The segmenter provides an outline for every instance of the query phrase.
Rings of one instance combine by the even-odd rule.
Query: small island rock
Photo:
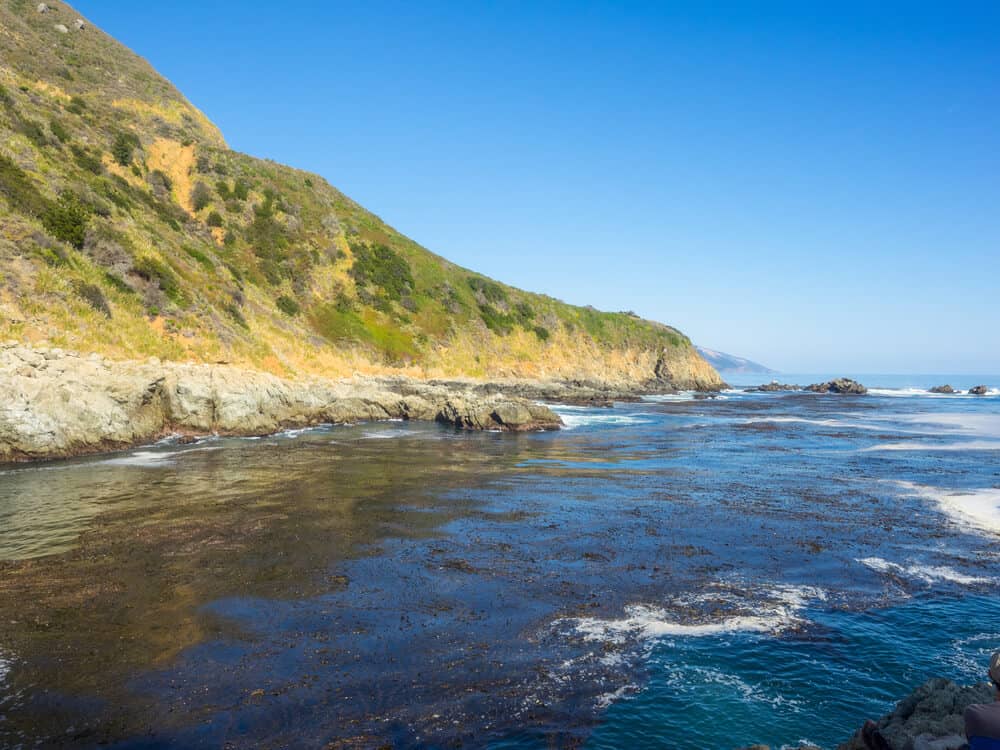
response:
[[[956,393],[954,389],[951,385],[945,384],[947,385],[942,385],[933,387],[929,389],[929,392],[933,394],[951,394]]]
[[[839,394],[862,395],[868,392],[866,387],[858,382],[848,378],[839,378],[834,380],[818,384],[814,384],[807,386],[805,390],[818,393],[830,393]]]
[[[977,385],[969,390],[967,394],[974,395],[987,395],[989,389],[988,389],[986,385]]]

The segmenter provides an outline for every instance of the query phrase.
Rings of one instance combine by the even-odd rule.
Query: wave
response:
[[[897,443],[885,443],[867,447],[859,450],[863,452],[894,451],[914,451],[937,452],[968,451],[1000,451],[1000,441],[972,440],[948,443],[917,443],[913,442]]]
[[[550,408],[562,418],[564,424],[563,429],[569,430],[592,425],[618,426],[625,425],[640,425],[652,423],[655,415],[648,413],[616,413],[612,410],[602,410],[606,413],[597,413],[589,410],[585,412],[582,407],[569,407],[558,405]]]
[[[878,557],[869,557],[855,560],[876,572],[907,578],[928,584],[942,581],[968,586],[988,584],[995,582],[993,578],[966,575],[946,566],[935,566],[915,564],[905,565],[894,563]]]
[[[949,490],[903,481],[896,481],[895,484],[903,488],[913,495],[931,500],[936,503],[940,510],[955,522],[961,525],[992,534],[1000,534],[1000,488],[988,488],[973,490]]]
[[[1000,396],[1000,388],[990,388],[984,396],[975,396],[967,393],[967,389],[950,394],[932,393],[926,389],[911,387],[906,388],[868,388],[868,394],[887,397],[915,397],[938,398],[953,399],[958,398],[981,399],[987,397],[991,397]]]
[[[741,424],[782,423],[798,423],[814,425],[823,427],[848,428],[886,432],[910,432],[907,428],[893,429],[884,425],[830,418],[813,418],[773,416],[775,417],[761,417],[742,420]]]
[[[695,394],[692,392],[683,392],[675,394],[655,394],[642,396],[642,401],[654,403],[665,403],[682,401],[686,402],[695,400]]]
[[[622,644],[632,641],[646,641],[672,637],[699,637],[738,632],[778,633],[804,623],[798,613],[812,600],[825,600],[825,592],[814,587],[779,585],[756,590],[754,600],[748,600],[745,593],[736,594],[722,590],[716,590],[693,596],[674,599],[668,607],[642,603],[626,605],[621,618],[568,618],[558,621],[558,625],[568,625],[570,630],[585,641],[594,641],[610,644]],[[676,611],[680,609],[688,610],[699,605],[717,605],[721,603],[733,613],[720,619],[684,622],[677,619]]]

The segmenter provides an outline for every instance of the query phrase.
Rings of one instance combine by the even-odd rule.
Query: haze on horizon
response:
[[[141,5],[121,0],[78,0],[78,10],[148,59],[220,127],[233,148],[316,172],[423,245],[457,263],[523,288],[608,310],[628,310],[678,326],[698,343],[787,371],[999,373],[1000,369],[1000,127],[1000,5],[973,2],[923,8],[901,2],[807,7],[801,4],[614,4],[304,3],[276,10],[272,3],[173,2]]]

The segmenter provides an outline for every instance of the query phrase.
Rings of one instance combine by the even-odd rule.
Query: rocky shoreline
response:
[[[995,700],[995,691],[987,682],[971,686],[960,686],[948,679],[934,678],[926,682],[900,701],[891,712],[874,722],[889,750],[965,750],[968,746],[964,733],[964,711],[970,704],[990,703]],[[839,745],[837,750],[869,750],[862,736],[863,728],[859,728],[852,738]],[[752,745],[740,750],[772,750],[768,745]],[[793,750],[821,750],[811,745],[800,744]]]
[[[43,460],[124,449],[172,435],[193,436],[210,434],[248,436],[325,423],[346,423],[395,419],[435,421],[463,429],[519,432],[558,429],[562,424],[560,417],[539,400],[600,406],[636,398],[642,393],[671,391],[672,383],[651,378],[647,383],[617,385],[587,381],[559,382],[509,381],[423,381],[399,377],[358,377],[348,380],[309,378],[293,380],[225,365],[164,363],[154,358],[144,362],[120,362],[58,349],[37,349],[14,343],[0,344],[0,462]]]

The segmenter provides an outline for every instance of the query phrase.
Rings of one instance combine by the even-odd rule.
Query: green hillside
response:
[[[285,375],[307,372],[340,375],[394,371],[414,375],[589,377],[634,382],[651,378],[656,367],[679,384],[711,387],[719,378],[678,330],[622,313],[605,313],[518,290],[451,264],[403,236],[317,176],[229,150],[217,128],[144,61],[100,31],[64,2],[49,2],[44,13],[33,0],[0,0],[0,339],[24,340],[117,357],[240,363]]]

